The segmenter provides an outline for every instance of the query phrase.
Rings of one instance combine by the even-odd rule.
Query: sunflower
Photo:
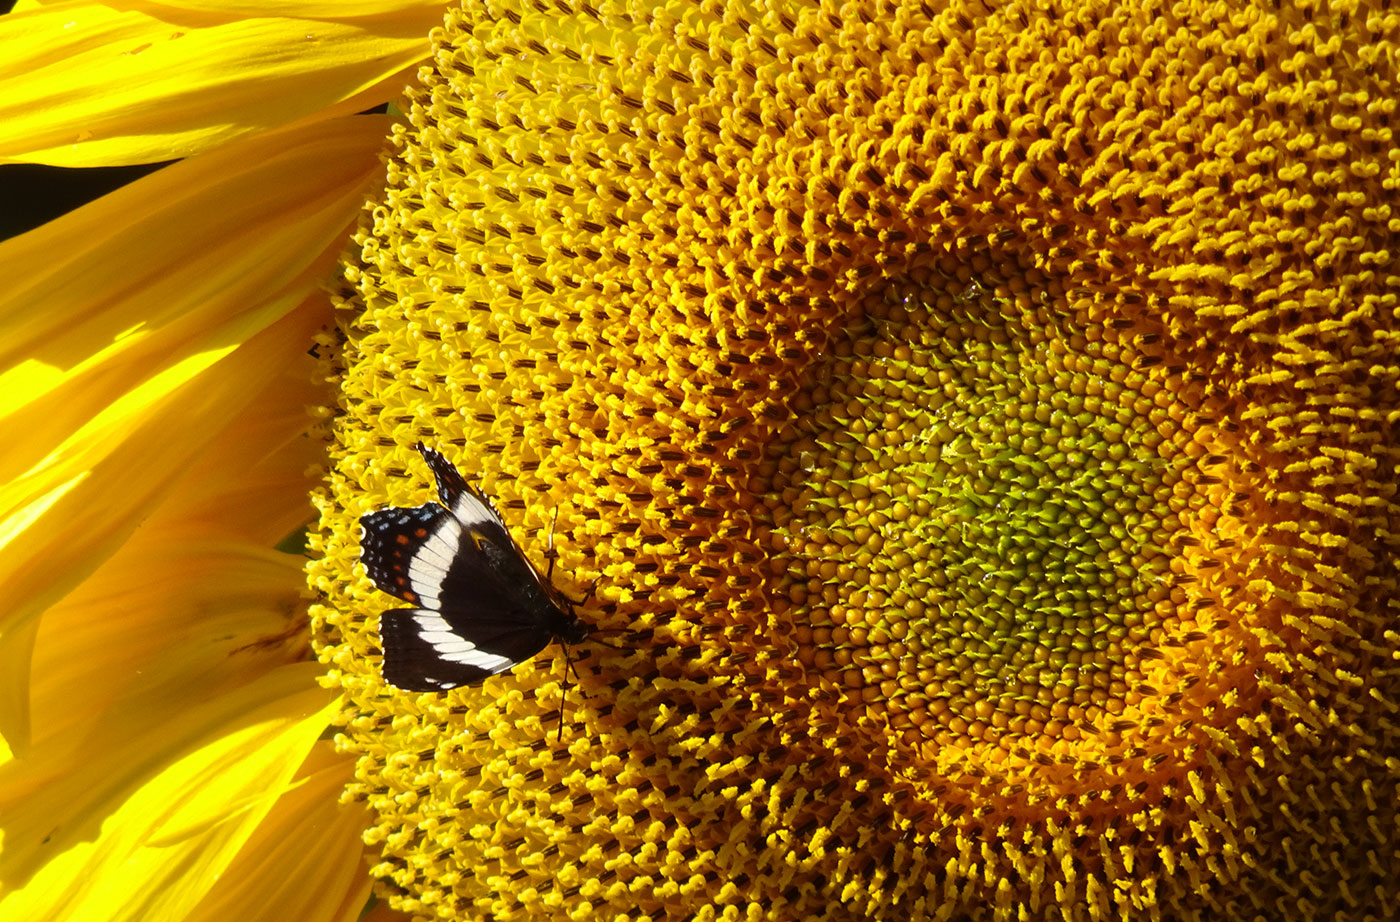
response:
[[[367,215],[348,266],[341,398],[312,571],[314,644],[347,698],[342,745],[358,759],[352,794],[374,813],[375,873],[397,906],[426,918],[1373,919],[1396,917],[1400,678],[1395,663],[1397,342],[1397,16],[1374,6],[1261,8],[1200,4],[798,2],[647,5],[490,1],[455,7],[395,135],[383,200]],[[419,440],[475,473],[536,563],[555,544],[555,581],[617,645],[577,644],[573,688],[561,656],[544,656],[476,687],[410,695],[381,680],[379,623],[399,602],[376,590],[359,566],[361,515],[435,497]]]
[[[1396,15],[1377,5],[464,2],[401,104],[407,124],[334,117],[388,97],[422,47],[289,107],[254,78],[262,102],[214,120],[202,105],[145,123],[149,106],[85,112],[23,155],[56,161],[91,142],[109,162],[198,155],[2,250],[27,310],[3,571],[16,598],[8,614],[3,882],[27,916],[297,913],[294,898],[352,917],[363,888],[358,828],[387,903],[422,918],[1389,919],[1398,915]],[[528,557],[558,549],[554,579],[618,648],[587,641],[477,686],[411,695],[384,685],[377,626],[394,601],[375,590],[361,567],[359,516],[433,498],[421,440],[447,455],[494,497]],[[286,559],[270,549],[300,522],[323,430],[331,461],[310,539],[311,644],[340,699],[314,685]],[[149,31],[161,39],[237,25],[191,59],[202,63],[249,22],[232,4],[188,4]],[[338,333],[319,295],[383,134],[386,172],[331,296]],[[378,35],[419,9],[304,4],[295,29],[338,23]],[[87,267],[46,266],[107,256],[100,303],[74,310]],[[304,224],[325,231],[287,257],[274,235]],[[198,197],[263,168],[238,196]],[[138,62],[162,44],[112,36]],[[308,427],[301,406],[321,400],[325,429]]]

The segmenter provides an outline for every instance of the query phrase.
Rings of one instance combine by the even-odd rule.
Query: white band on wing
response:
[[[508,657],[478,649],[475,644],[455,632],[443,618],[432,612],[420,611],[413,616],[418,629],[419,637],[433,647],[435,653],[445,660],[475,667],[491,672],[501,671],[514,665],[515,661]]]
[[[497,524],[504,528],[504,523],[486,501],[468,491],[464,491],[458,499],[452,511],[457,520],[468,527],[488,522]]]
[[[445,518],[434,533],[415,551],[408,568],[408,574],[413,590],[418,596],[419,604],[426,608],[436,609],[440,607],[440,596],[443,584],[450,569],[461,534],[461,525],[453,518]]]

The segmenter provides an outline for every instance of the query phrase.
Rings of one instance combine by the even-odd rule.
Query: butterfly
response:
[[[362,516],[361,559],[371,580],[381,590],[414,606],[384,612],[379,627],[383,656],[382,674],[386,683],[407,692],[439,691],[480,682],[530,659],[555,640],[567,647],[588,638],[593,629],[574,614],[575,603],[551,584],[553,557],[547,574],[541,575],[525,556],[490,499],[467,482],[451,462],[421,442],[414,445],[435,476],[440,502],[411,508],[389,507]]]

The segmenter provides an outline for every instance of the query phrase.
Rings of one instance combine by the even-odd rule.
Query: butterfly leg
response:
[[[558,506],[554,508],[547,544],[546,556],[549,561],[546,579],[550,581],[557,556],[554,545],[554,541],[555,527],[557,523],[558,513]]]
[[[565,594],[566,598],[575,605],[583,605],[593,597],[596,586],[601,579],[601,573],[589,585],[589,590],[582,599],[575,599]]]
[[[592,631],[588,634],[588,639],[592,642],[597,643],[609,648],[626,652],[628,648],[622,647],[612,643],[599,639],[598,634],[604,634],[629,633],[628,629],[622,629],[599,629]]]
[[[561,697],[558,722],[556,730],[556,744],[562,740],[562,726],[567,700],[567,694],[569,686],[569,672],[572,668],[572,660],[569,653],[569,648],[567,644],[562,644],[565,662],[561,687]]]

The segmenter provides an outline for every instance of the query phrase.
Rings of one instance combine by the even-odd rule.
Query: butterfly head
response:
[[[541,576],[541,583],[555,612],[550,629],[556,639],[564,645],[578,644],[587,639],[594,630],[592,626],[578,617],[576,608],[588,600],[577,601],[549,582],[547,576]]]
[[[575,616],[571,615],[563,631],[558,635],[560,640],[566,644],[577,644],[587,639],[593,631],[592,627]]]

